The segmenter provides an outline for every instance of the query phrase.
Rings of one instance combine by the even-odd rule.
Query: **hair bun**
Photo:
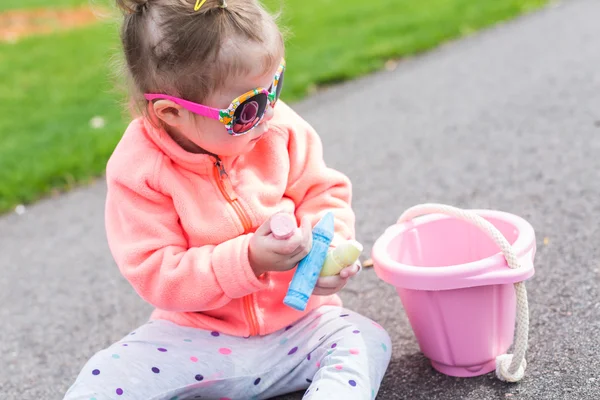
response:
[[[137,13],[141,11],[147,4],[150,0],[116,0],[117,6],[124,11],[128,13]]]

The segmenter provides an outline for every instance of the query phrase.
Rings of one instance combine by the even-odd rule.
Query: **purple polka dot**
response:
[[[167,349],[163,348],[157,348],[158,351],[163,352],[167,352]]]
[[[285,330],[286,331],[292,328],[293,326],[294,325],[290,325],[286,327]]]
[[[123,394],[123,389],[119,388],[116,389],[116,394],[120,396]]]
[[[355,387],[357,385],[355,381],[353,380],[349,380],[349,382],[348,382],[351,386]]]
[[[198,381],[202,381],[204,378],[201,374],[197,374],[195,377],[196,380]]]
[[[121,345],[123,346],[128,346],[128,344],[126,343],[124,344]]]
[[[311,355],[310,352],[307,356],[307,360],[310,360],[311,359]]]
[[[100,374],[100,370],[96,369],[95,368],[92,372],[93,375],[98,375]]]
[[[309,383],[312,383],[312,380],[307,378],[306,377],[306,381]]]
[[[340,315],[340,317],[346,317],[350,315],[348,314],[344,314]]]
[[[298,349],[298,347],[295,347],[291,349],[288,353],[288,355],[291,355],[295,353]]]
[[[219,334],[221,333],[215,331],[211,332],[211,334],[213,337],[217,337],[221,335]]]
[[[356,334],[360,333],[360,331],[358,330],[354,330],[353,333]]]
[[[331,345],[331,348],[336,348],[337,346],[337,344],[335,343]]]
[[[254,385],[258,385],[260,383],[261,379],[262,378],[258,378],[254,381]]]
[[[159,373],[160,372],[159,368],[155,367],[152,367],[152,371],[155,373]]]

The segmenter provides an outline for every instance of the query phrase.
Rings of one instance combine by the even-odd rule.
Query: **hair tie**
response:
[[[196,0],[195,6],[194,7],[194,11],[199,11],[200,9],[206,1],[207,0]]]
[[[199,11],[206,1],[207,0],[196,0],[195,6],[194,7],[194,11]],[[223,9],[227,8],[227,4],[226,0],[222,0],[220,6],[219,4],[219,8]]]

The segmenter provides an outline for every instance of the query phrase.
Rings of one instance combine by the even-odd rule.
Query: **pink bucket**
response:
[[[443,205],[425,204],[408,209],[396,224],[388,228],[375,244],[372,253],[374,268],[378,277],[396,288],[421,350],[436,370],[449,376],[469,377],[487,374],[495,369],[502,380],[517,381],[522,378],[526,364],[524,358],[527,345],[528,318],[527,299],[523,281],[534,275],[535,235],[532,226],[522,218],[503,212],[483,210],[466,211]],[[518,320],[514,356],[504,354],[513,342],[516,315]]]

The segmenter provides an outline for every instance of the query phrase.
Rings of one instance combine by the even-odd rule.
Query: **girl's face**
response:
[[[160,100],[154,103],[154,110],[157,116],[167,124],[169,133],[185,150],[197,153],[208,153],[226,157],[235,156],[249,152],[268,130],[268,125],[273,116],[274,112],[271,106],[267,105],[264,116],[260,123],[244,135],[234,136],[228,134],[226,127],[219,121],[194,114],[168,100]],[[248,74],[229,79],[225,85],[207,97],[203,104],[210,107],[221,109],[226,109],[235,98],[253,89],[260,87],[268,89],[272,86],[275,75],[279,67],[279,63],[265,72],[259,56],[255,62],[256,68]]]
[[[272,119],[274,112],[270,105],[267,105],[264,116],[260,123],[244,135],[238,136],[229,135],[224,125],[219,121],[195,115],[194,124],[184,131],[187,138],[203,149],[213,154],[225,156],[233,156],[245,153],[253,149],[256,144],[268,130],[268,123]],[[206,99],[205,104],[215,108],[224,109],[229,106],[233,99],[253,89],[260,87],[270,89],[279,65],[265,72],[257,61],[259,68],[250,73],[228,81],[225,86],[221,88]]]

